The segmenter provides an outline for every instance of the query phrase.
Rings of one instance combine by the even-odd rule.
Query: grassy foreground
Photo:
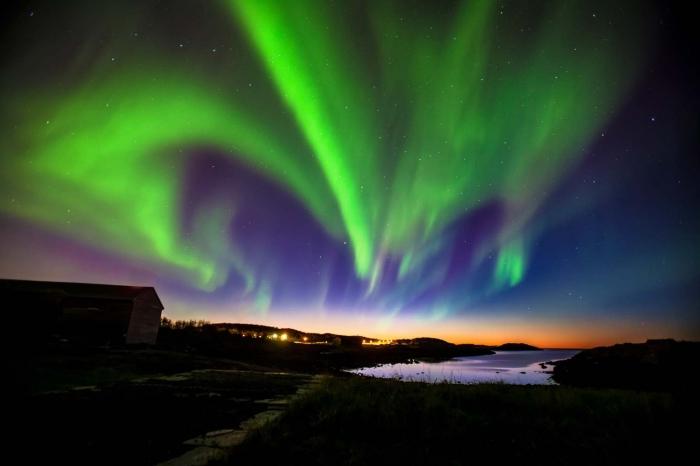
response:
[[[309,375],[284,373],[212,369],[207,368],[168,376],[140,377],[127,380],[107,381],[95,387],[39,393],[11,400],[10,417],[4,417],[11,441],[7,442],[22,453],[18,464],[112,465],[151,466],[181,455],[194,447],[182,443],[211,431],[237,428],[240,423],[269,408],[265,400],[290,396],[311,379]],[[174,361],[181,365],[192,361]]]
[[[499,463],[510,461],[543,464],[629,464],[657,460],[663,465],[683,453],[694,430],[687,426],[697,425],[697,410],[670,394],[632,391],[531,386],[426,384],[357,377],[332,377],[318,390],[292,404],[287,412],[276,421],[253,434],[233,455],[231,464],[319,464],[349,465],[372,464],[470,464],[483,460]]]

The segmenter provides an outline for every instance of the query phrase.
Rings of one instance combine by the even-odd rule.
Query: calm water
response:
[[[580,351],[574,350],[544,350],[536,351],[497,352],[493,355],[462,357],[442,362],[433,363],[421,362],[410,364],[390,364],[353,370],[351,372],[364,375],[413,381],[467,383],[492,382],[502,382],[510,384],[556,384],[551,379],[551,374],[544,372],[553,370],[551,364],[541,368],[540,363],[570,358]]]

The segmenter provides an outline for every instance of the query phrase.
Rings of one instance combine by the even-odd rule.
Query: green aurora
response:
[[[355,276],[366,283],[366,296],[372,295],[389,259],[400,262],[396,289],[387,293],[386,304],[411,289],[414,296],[433,282],[424,275],[429,264],[448,247],[441,234],[457,219],[493,201],[503,204],[505,222],[476,252],[477,264],[495,254],[489,293],[518,285],[528,273],[528,245],[545,226],[536,214],[543,201],[580,158],[623,101],[641,66],[641,25],[626,20],[614,7],[586,2],[554,2],[528,6],[476,0],[428,8],[426,4],[391,2],[254,1],[222,2],[214,27],[221,41],[212,47],[196,33],[182,44],[157,38],[162,30],[143,32],[148,21],[135,6],[112,6],[92,23],[84,18],[75,20],[84,27],[67,55],[56,56],[56,44],[36,40],[25,48],[37,61],[20,60],[3,76],[4,127],[2,138],[2,213],[162,270],[202,290],[216,291],[235,272],[262,307],[270,305],[270,282],[231,237],[228,227],[238,211],[237,199],[224,196],[197,211],[189,229],[181,224],[182,186],[191,151],[204,146],[250,166],[277,182],[301,201],[327,232],[351,250]],[[38,70],[52,70],[51,79],[27,78]],[[129,21],[110,19],[116,11]],[[60,72],[52,65],[62,59]]]

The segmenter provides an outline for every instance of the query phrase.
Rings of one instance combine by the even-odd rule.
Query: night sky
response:
[[[379,337],[434,336],[456,342],[497,343],[514,340],[549,346],[587,346],[662,337],[700,340],[700,198],[698,191],[698,106],[695,26],[690,11],[669,2],[327,1],[80,1],[21,2],[3,13],[0,88],[0,277],[156,286],[170,318],[259,323]]]

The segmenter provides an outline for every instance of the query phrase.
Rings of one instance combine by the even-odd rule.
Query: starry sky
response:
[[[382,337],[434,336],[457,342],[494,343],[517,340],[546,346],[579,347],[663,337],[700,340],[698,145],[696,36],[681,3],[630,1],[315,1],[229,0],[208,1],[18,2],[2,14],[0,169],[0,277],[11,278],[155,285],[171,318],[254,323]]]

